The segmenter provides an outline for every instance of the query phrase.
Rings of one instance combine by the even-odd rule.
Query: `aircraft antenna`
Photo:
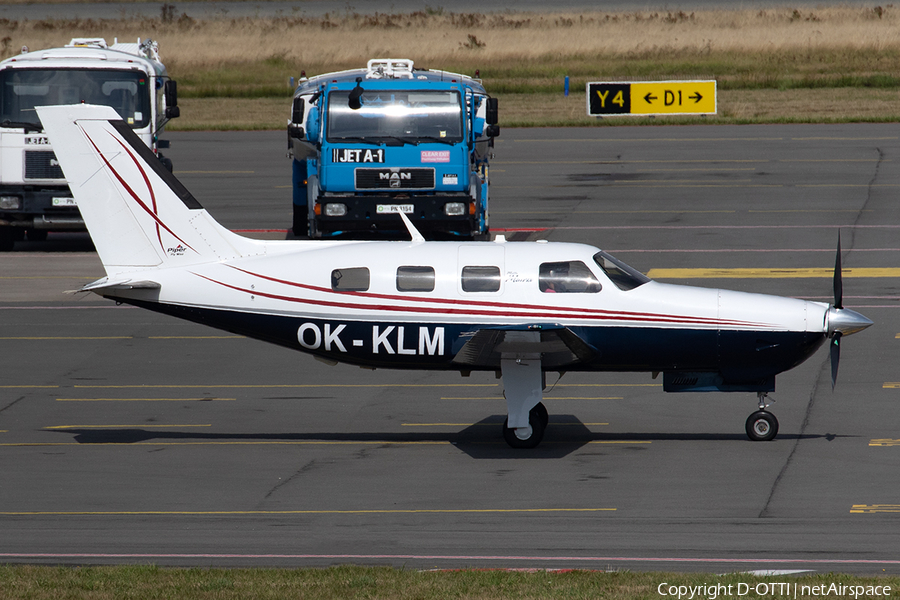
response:
[[[411,236],[411,241],[416,242],[423,242],[426,240],[419,231],[415,227],[406,215],[402,212],[398,212],[406,227]]]

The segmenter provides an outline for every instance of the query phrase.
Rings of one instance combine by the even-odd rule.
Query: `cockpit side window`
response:
[[[627,291],[631,290],[652,280],[642,273],[613,257],[605,252],[601,251],[594,255],[593,259],[609,278],[620,290]]]
[[[355,291],[353,292],[368,291],[370,283],[370,276],[369,269],[364,267],[357,268],[345,268],[333,270],[331,276],[331,286],[334,291],[346,292]]]
[[[601,291],[601,284],[582,261],[565,261],[561,262],[541,263],[539,271],[539,288],[541,292],[550,293],[596,293]]]
[[[398,291],[405,292],[430,292],[434,290],[435,284],[435,272],[433,267],[427,266],[401,266],[397,268],[396,279],[396,286]]]

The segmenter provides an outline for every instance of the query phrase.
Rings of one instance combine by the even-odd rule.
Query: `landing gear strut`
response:
[[[759,410],[750,415],[747,420],[745,428],[748,438],[752,441],[770,441],[777,435],[779,426],[776,417],[771,413],[765,410],[768,406],[766,392],[758,392],[758,404]]]
[[[514,448],[534,448],[540,444],[549,419],[547,411],[542,403],[543,379],[540,353],[523,352],[511,352],[501,359],[501,368],[508,415],[503,425],[503,436],[508,445]],[[515,346],[519,349],[528,350],[540,344],[540,333],[511,331],[506,334],[504,343]]]

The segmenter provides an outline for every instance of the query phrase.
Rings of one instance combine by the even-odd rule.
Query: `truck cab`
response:
[[[472,239],[488,236],[489,161],[494,139],[499,134],[496,99],[490,98],[479,80],[446,71],[416,69],[409,59],[372,59],[365,68],[302,79],[295,92],[288,130],[289,155],[293,160],[294,234],[308,234],[311,238],[363,232],[402,233],[406,231],[396,213],[404,212],[427,237]]]
[[[45,240],[49,231],[85,230],[85,226],[56,157],[36,113],[35,106],[85,103],[111,106],[171,171],[171,161],[157,152],[168,144],[158,138],[168,120],[179,115],[176,87],[159,58],[158,43],[149,40],[108,45],[103,38],[74,38],[65,47],[29,52],[26,47],[21,54],[0,62],[0,251],[12,250],[15,242],[27,236],[29,240]]]

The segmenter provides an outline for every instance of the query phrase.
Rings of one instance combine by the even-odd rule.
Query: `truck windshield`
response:
[[[24,124],[39,124],[35,106],[87,103],[110,106],[115,109],[125,122],[135,129],[145,127],[150,121],[150,99],[149,80],[146,74],[134,71],[81,69],[6,69],[0,72],[0,127],[3,123]]]
[[[334,91],[329,94],[327,136],[328,142],[355,141],[367,140],[374,142],[397,140],[407,143],[457,143],[463,140],[463,120],[459,92],[436,91],[366,90],[361,97],[361,107],[355,111],[349,107],[349,91]]]

